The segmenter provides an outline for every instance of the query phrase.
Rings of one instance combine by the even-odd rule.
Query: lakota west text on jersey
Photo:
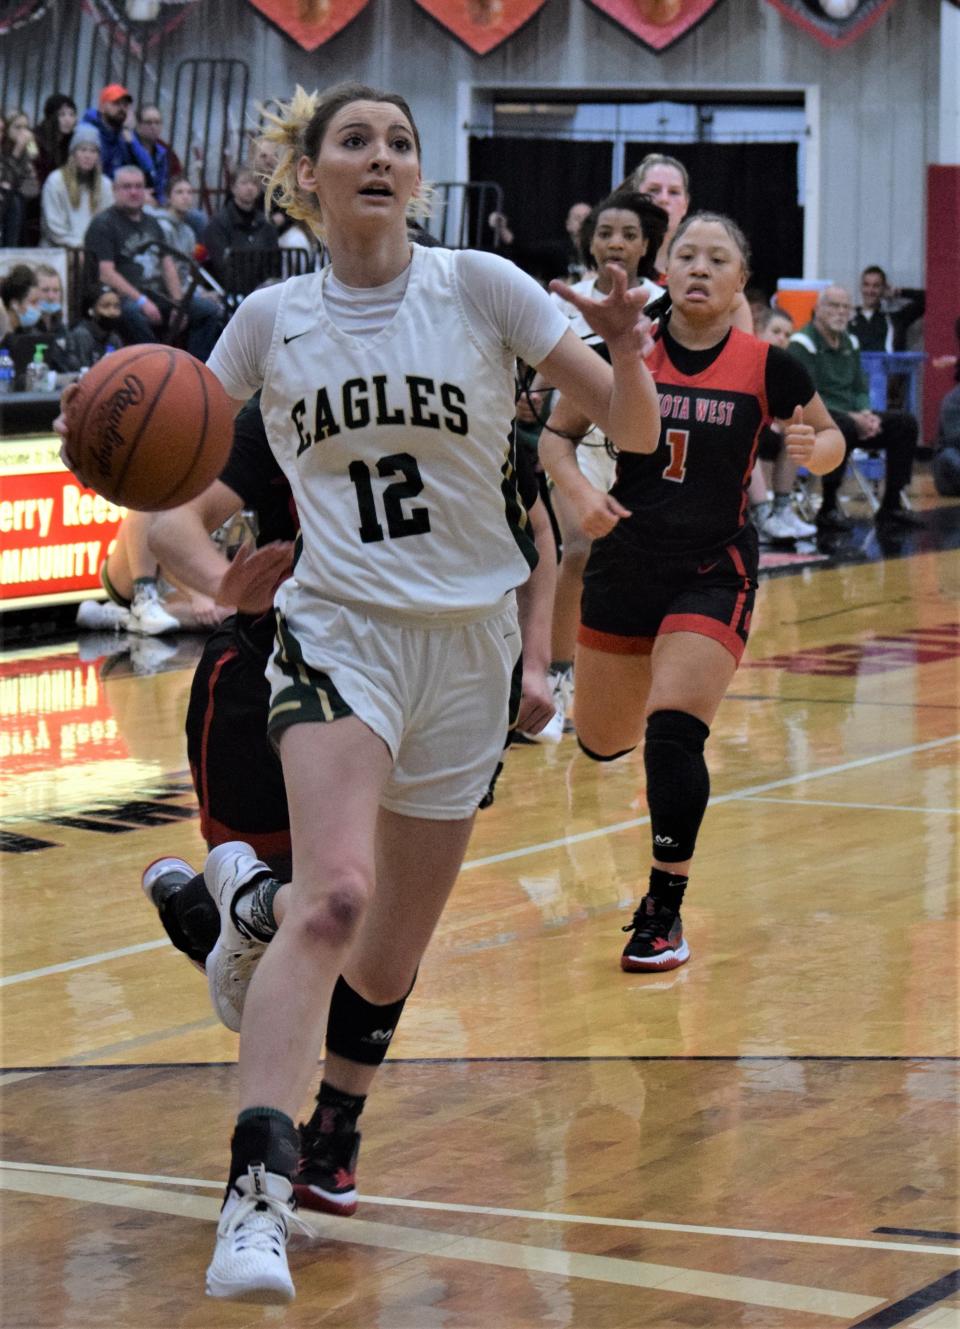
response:
[[[708,399],[700,398],[693,401],[694,417],[698,423],[715,424],[728,427],[733,423],[735,402],[729,399],[725,400],[712,397]],[[691,419],[691,397],[660,392],[659,399],[661,418],[685,421]]]

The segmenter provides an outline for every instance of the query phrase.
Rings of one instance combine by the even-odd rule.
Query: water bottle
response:
[[[6,394],[13,391],[13,383],[15,374],[14,363],[9,353],[4,349],[0,349],[0,394]]]
[[[33,360],[28,364],[26,372],[26,392],[41,392],[46,389],[47,371],[44,355],[46,347],[39,343],[35,349]]]

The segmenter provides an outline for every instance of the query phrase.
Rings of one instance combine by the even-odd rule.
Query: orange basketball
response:
[[[176,507],[199,495],[221,472],[231,451],[234,407],[217,378],[200,361],[183,351],[159,344],[133,345],[105,356],[79,381],[78,389],[67,405],[68,451],[74,467],[92,488],[115,503],[142,511],[157,511]]]

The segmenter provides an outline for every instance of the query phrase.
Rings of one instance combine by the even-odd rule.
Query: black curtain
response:
[[[769,297],[775,291],[778,278],[803,274],[803,211],[797,200],[797,145],[792,143],[710,143],[674,144],[628,142],[624,162],[629,174],[649,152],[664,153],[675,157],[685,165],[691,178],[691,211],[706,210],[727,214],[741,226],[752,247],[751,285],[759,286]]]
[[[471,138],[469,164],[471,181],[494,180],[504,191],[504,210],[514,236],[511,257],[540,280],[564,275],[568,261],[568,239],[563,225],[571,204],[581,201],[593,204],[610,192],[613,144],[608,141],[573,141],[530,138]]]

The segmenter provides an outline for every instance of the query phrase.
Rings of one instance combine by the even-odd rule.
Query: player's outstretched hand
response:
[[[292,542],[274,542],[257,549],[249,541],[239,549],[224,575],[215,597],[218,604],[234,607],[241,612],[253,614],[266,612],[272,605],[275,592],[292,571],[293,547]]]
[[[606,535],[613,529],[620,519],[628,517],[632,514],[610,494],[585,484],[569,497],[575,508],[578,523],[582,532],[593,540]]]
[[[653,348],[652,323],[642,312],[647,300],[647,292],[642,286],[628,289],[625,272],[616,267],[610,267],[613,289],[602,301],[586,298],[567,284],[557,279],[550,282],[549,289],[577,308],[593,331],[600,336],[611,352],[637,350],[645,357]]]
[[[803,408],[797,404],[792,418],[786,426],[784,436],[787,453],[791,460],[802,466],[808,462],[814,450],[816,442],[816,432],[813,426],[803,423]]]

